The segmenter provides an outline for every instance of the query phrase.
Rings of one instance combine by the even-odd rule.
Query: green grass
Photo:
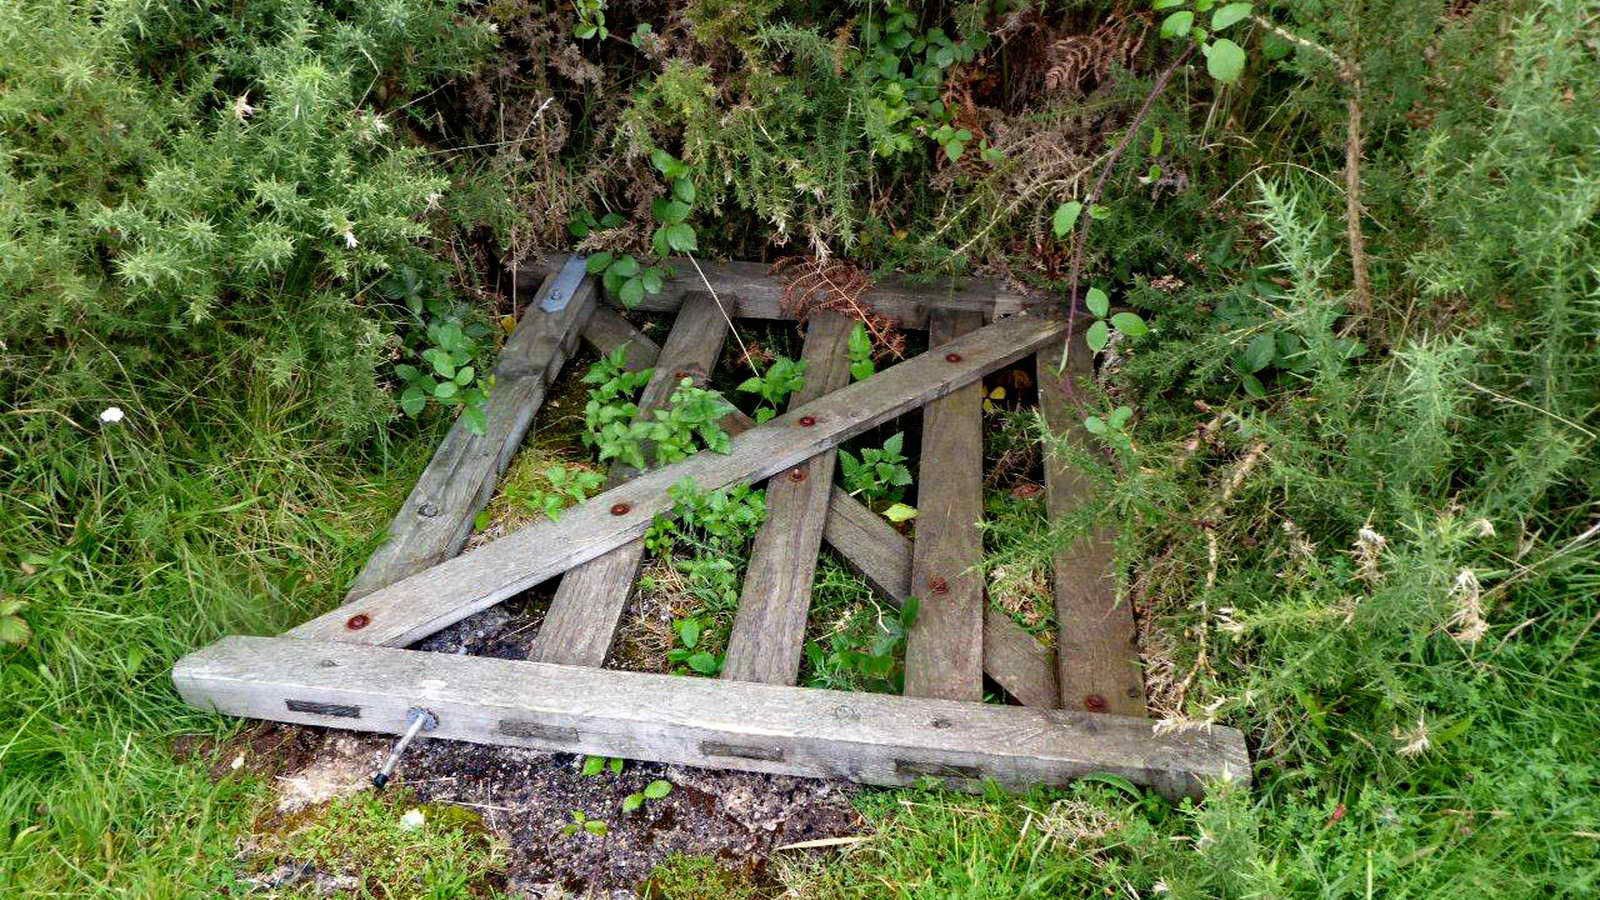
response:
[[[200,405],[198,421],[162,421],[166,399],[146,390],[122,423],[70,433],[55,456],[7,459],[5,518],[0,521],[0,591],[24,598],[34,637],[26,647],[0,649],[0,772],[0,883],[26,885],[35,897],[100,891],[165,897],[213,882],[230,866],[235,840],[264,787],[246,777],[212,781],[205,759],[178,763],[170,750],[177,735],[227,736],[237,725],[184,705],[170,688],[169,669],[178,657],[225,633],[274,633],[337,600],[393,508],[426,459],[437,433],[430,431],[394,450],[375,444],[364,457],[304,438],[293,397],[248,384],[240,400],[219,399]],[[11,415],[0,419],[0,447],[36,424]]]

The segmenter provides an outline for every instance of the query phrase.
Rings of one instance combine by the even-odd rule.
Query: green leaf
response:
[[[602,251],[587,257],[585,263],[588,274],[599,274],[608,268],[611,264],[614,258],[612,253],[606,251]]]
[[[407,364],[398,364],[394,367],[396,376],[403,381],[408,382],[415,380],[420,374],[419,370],[415,367]]]
[[[656,779],[646,786],[642,794],[647,798],[653,800],[658,800],[663,798],[672,792],[674,786],[669,781],[662,779]]]
[[[702,651],[691,656],[685,661],[688,666],[695,671],[707,675],[716,675],[720,669],[720,665],[713,654]]]
[[[1218,81],[1230,84],[1238,80],[1243,71],[1246,59],[1244,51],[1239,45],[1228,39],[1217,39],[1206,50],[1208,73]]]
[[[680,638],[685,647],[692,649],[696,647],[704,627],[698,618],[687,618],[679,621],[678,629]]]
[[[588,820],[583,826],[588,832],[597,836],[603,836],[608,832],[608,827],[605,822],[597,820]]]
[[[668,226],[664,230],[665,234],[664,239],[670,249],[680,252],[689,252],[698,250],[695,229],[690,225],[682,222]]]
[[[594,776],[600,774],[603,770],[606,762],[605,757],[599,756],[586,756],[580,773],[585,776]]]
[[[1211,27],[1212,31],[1220,31],[1250,16],[1252,9],[1252,4],[1247,2],[1235,2],[1223,6],[1217,9],[1212,18]]]
[[[649,294],[656,294],[661,292],[664,284],[664,280],[661,270],[657,267],[652,267],[643,271],[639,276],[645,292]]]
[[[672,225],[685,221],[691,209],[687,203],[681,201],[662,198],[656,198],[652,203],[652,214],[660,222],[667,225]]]
[[[1077,779],[1078,783],[1101,783],[1120,790],[1135,802],[1143,801],[1144,795],[1128,778],[1110,773],[1092,773],[1081,776]]]
[[[448,354],[441,351],[434,350],[430,354],[430,360],[436,373],[446,379],[453,378],[455,373],[455,366]]]
[[[610,271],[623,278],[631,278],[637,275],[640,270],[638,260],[631,255],[625,255],[615,261],[610,267]]]
[[[482,407],[478,405],[466,405],[462,411],[462,417],[470,434],[481,436],[486,433],[487,417]]]
[[[1258,377],[1252,374],[1247,374],[1242,376],[1241,381],[1247,393],[1256,398],[1265,398],[1267,394],[1265,387]]]
[[[1104,421],[1097,416],[1089,416],[1084,421],[1085,428],[1092,434],[1103,435],[1108,431],[1108,427]]]
[[[0,643],[20,646],[26,643],[31,635],[31,630],[26,620],[16,615],[0,616]]]
[[[1132,409],[1127,406],[1120,406],[1111,412],[1107,419],[1107,423],[1110,428],[1119,430],[1128,422],[1132,415]]]
[[[453,381],[446,381],[438,383],[434,390],[434,396],[442,400],[452,399],[457,393],[459,389],[458,385]]]
[[[474,529],[481,532],[487,528],[492,522],[492,517],[488,509],[478,513],[474,520]]]
[[[624,306],[631,309],[637,307],[642,300],[645,293],[643,279],[638,277],[626,280],[618,292],[618,297]]]
[[[1153,9],[1158,11],[1183,5],[1188,0],[1154,0]]]
[[[898,524],[916,517],[919,513],[916,509],[903,503],[894,503],[884,510],[883,515],[890,521]]]
[[[1104,317],[1109,310],[1109,299],[1104,291],[1095,287],[1090,287],[1085,294],[1085,303],[1090,312],[1099,317]]]
[[[407,416],[414,417],[418,415],[426,404],[428,395],[418,386],[412,386],[403,391],[400,397],[400,407]]]
[[[1128,312],[1118,312],[1111,317],[1111,324],[1120,332],[1131,337],[1136,337],[1148,333],[1149,329],[1147,325],[1141,317],[1134,313]]]
[[[686,204],[692,204],[696,198],[696,189],[693,181],[687,178],[676,178],[672,184],[672,193],[676,199]]]
[[[464,386],[470,383],[476,375],[475,367],[468,365],[458,370],[454,379],[455,383],[459,386]]]
[[[619,775],[623,772],[624,760],[619,757],[609,758],[608,767],[613,774]]]
[[[1052,226],[1054,234],[1058,238],[1064,237],[1071,232],[1081,214],[1083,206],[1078,200],[1060,204],[1052,216]]]
[[[1155,127],[1153,133],[1149,153],[1152,156],[1159,156],[1163,150],[1164,142],[1164,135],[1160,127]]]
[[[664,174],[668,174],[680,164],[673,155],[662,149],[657,149],[651,152],[650,157],[652,164],[656,169]]]
[[[1098,320],[1091,325],[1086,334],[1085,338],[1089,347],[1096,352],[1103,350],[1109,341],[1109,329],[1105,320]]]
[[[1170,38],[1178,38],[1187,34],[1192,26],[1194,19],[1194,12],[1187,10],[1183,10],[1171,14],[1165,18],[1160,27],[1159,33],[1161,37]]]
[[[627,796],[622,803],[621,810],[625,813],[630,813],[642,807],[645,801],[645,797],[643,793],[635,793]]]
[[[1276,355],[1276,342],[1273,334],[1263,333],[1255,336],[1246,347],[1241,356],[1241,360],[1246,372],[1252,374],[1262,370],[1272,363]]]

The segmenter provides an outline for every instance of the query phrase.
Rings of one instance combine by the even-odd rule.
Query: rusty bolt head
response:
[[[798,424],[802,427],[811,427],[816,424],[816,419],[811,416],[805,416],[798,419]]]
[[[948,589],[948,582],[942,577],[936,577],[930,580],[929,585],[930,590],[933,594],[940,595],[947,593]]]
[[[631,509],[631,505],[625,502],[617,503],[610,507],[610,513],[614,516],[621,516],[627,514]]]
[[[957,353],[948,353],[945,357],[946,361],[952,363],[956,363],[962,361],[962,356]]]
[[[675,372],[675,377],[679,379],[688,378],[692,377],[690,372],[682,370],[678,370],[680,371]]]
[[[789,480],[796,482],[801,482],[805,480],[807,476],[806,472],[802,468],[796,467],[788,473]]]
[[[1103,712],[1107,710],[1108,706],[1106,699],[1102,696],[1098,694],[1091,694],[1084,697],[1084,705],[1087,710],[1094,712]]]
[[[352,616],[347,620],[346,625],[347,629],[352,630],[359,630],[369,625],[371,620],[369,615],[361,613]]]

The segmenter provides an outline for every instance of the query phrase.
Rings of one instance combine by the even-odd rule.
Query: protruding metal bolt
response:
[[[788,473],[789,480],[793,482],[802,482],[806,479],[807,474],[802,468],[796,467]]]
[[[961,361],[962,357],[960,354],[951,352],[945,356],[945,361],[952,363],[956,363]]]
[[[610,513],[614,516],[620,516],[625,515],[631,511],[631,505],[624,502],[619,502],[610,507]]]
[[[1087,710],[1094,712],[1105,712],[1108,707],[1106,699],[1102,696],[1098,694],[1089,694],[1084,699],[1084,705]]]
[[[929,585],[930,590],[933,594],[940,595],[947,593],[948,589],[948,582],[942,577],[936,577],[930,580]]]
[[[365,628],[370,624],[371,620],[370,616],[364,613],[358,613],[347,619],[346,626],[348,630],[359,630]]]
[[[811,416],[805,416],[798,419],[798,424],[802,427],[811,427],[815,425],[816,419]]]
[[[392,750],[382,767],[372,778],[374,787],[381,790],[389,781],[393,771],[403,753],[420,732],[434,730],[438,723],[437,718],[428,710],[415,706],[408,711],[408,727]]]

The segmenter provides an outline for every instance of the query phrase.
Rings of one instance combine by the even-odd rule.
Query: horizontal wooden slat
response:
[[[1152,720],[1076,712],[663,675],[280,638],[229,637],[178,661],[173,681],[186,702],[226,714],[385,733],[404,730],[408,709],[421,706],[436,715],[439,724],[429,737],[782,774],[845,778],[878,785],[907,785],[924,775],[944,776],[955,787],[974,787],[984,778],[1013,789],[1060,784],[1089,773],[1112,773],[1171,797],[1200,796],[1209,780],[1226,777],[1248,782],[1249,763],[1241,733],[1231,728],[1161,735]]]
[[[706,453],[645,474],[567,511],[559,522],[541,521],[309,621],[290,632],[293,637],[403,646],[643,535],[655,516],[671,511],[668,488],[688,478],[706,491],[768,477],[908,410],[924,404],[1024,356],[1062,334],[1065,323],[1043,318],[1011,317],[967,335],[931,353],[898,364],[860,382],[788,412],[735,438],[729,455]]]
[[[639,309],[668,312],[677,308],[686,293],[706,290],[706,284],[729,308],[730,315],[749,318],[780,319],[793,318],[782,309],[783,279],[769,275],[769,264],[752,262],[699,262],[705,281],[688,259],[668,259],[676,274],[665,282],[662,292],[645,298]],[[957,279],[918,284],[903,276],[886,275],[861,298],[881,314],[896,320],[906,328],[925,329],[930,309],[977,311],[988,317],[1010,315],[1031,307],[1032,299],[1001,290],[996,282],[984,279]],[[518,270],[519,283],[531,287],[552,266],[558,267],[566,257],[551,257]]]
[[[585,277],[562,311],[544,312],[539,306],[557,279],[549,278],[541,288],[500,353],[494,370],[495,382],[485,409],[487,422],[483,436],[468,432],[464,419],[457,419],[390,525],[386,541],[370,557],[346,595],[349,600],[357,599],[458,554],[468,539],[474,519],[491,498],[501,474],[520,445],[553,380],[577,344],[578,335],[595,308],[596,280]]]

